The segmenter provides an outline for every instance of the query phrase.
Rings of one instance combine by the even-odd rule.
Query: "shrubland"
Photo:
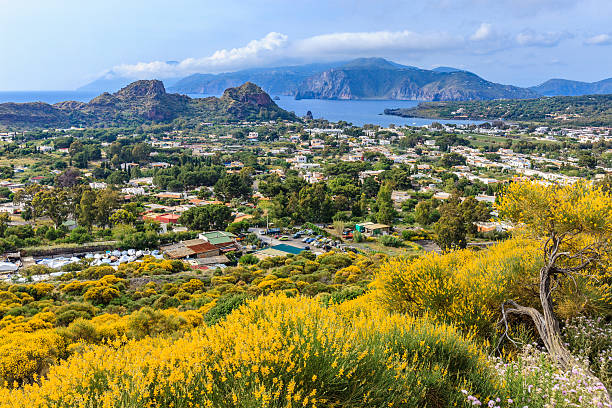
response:
[[[336,303],[355,298],[365,292],[375,269],[386,257],[335,253],[331,252],[318,257],[306,252],[298,256],[267,258],[253,265],[233,267],[204,274],[179,260],[160,260],[146,256],[142,262],[122,264],[116,269],[109,266],[89,266],[83,262],[67,265],[64,269],[69,270],[56,281],[27,284],[0,284],[0,343],[4,351],[0,351],[0,380],[18,384],[31,382],[58,361],[80,350],[80,344],[99,344],[112,339],[139,339],[147,336],[166,335],[188,331],[196,327],[217,322],[247,300],[265,294],[282,293],[288,296],[318,296],[325,304]]]
[[[6,386],[0,389],[0,406],[115,407],[173,406],[246,407],[437,407],[460,406],[519,407],[611,407],[606,386],[611,387],[610,336],[612,328],[611,277],[607,264],[607,233],[612,230],[608,215],[612,199],[606,192],[584,184],[555,188],[530,183],[513,185],[504,191],[499,209],[518,226],[511,238],[481,250],[463,249],[415,257],[329,253],[315,257],[312,253],[260,260],[246,259],[239,266],[211,272],[194,271],[181,262],[149,259],[117,268],[78,266],[59,281],[22,285],[5,285],[0,292],[0,375]],[[545,314],[541,291],[544,272],[551,270],[547,239],[552,231],[573,239],[558,243],[567,258],[556,264],[550,292],[552,309],[563,343],[577,365],[570,367],[551,350],[530,315],[506,314],[508,302]],[[571,257],[597,242],[597,262]]]

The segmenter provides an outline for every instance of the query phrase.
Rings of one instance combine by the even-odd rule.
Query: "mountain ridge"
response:
[[[227,88],[236,86],[236,84],[247,82],[252,82],[258,84],[262,89],[271,94],[292,95],[296,92],[299,85],[303,80],[316,73],[338,65],[343,63],[330,63],[328,64],[318,63],[295,66],[284,66],[268,68],[256,68],[217,74],[193,74],[181,79],[168,88],[174,92],[180,92],[190,94],[205,94],[214,95],[219,94]]]
[[[384,59],[363,59],[356,63],[352,62],[339,67],[330,69],[307,79],[300,85],[295,99],[337,99],[341,100],[364,99],[386,99],[431,101],[444,100],[483,100],[507,98],[518,99],[534,98],[540,96],[533,91],[508,85],[502,85],[487,81],[473,73],[446,67],[436,70],[428,70],[396,64],[383,64]]]
[[[466,100],[521,99],[545,96],[574,96],[612,93],[612,78],[591,83],[561,79],[551,79],[539,85],[525,88],[491,82],[469,71],[447,66],[440,66],[430,70],[396,63],[382,58],[358,58],[350,61],[281,66],[266,68],[254,68],[216,74],[193,74],[180,79],[174,78],[163,80],[169,91],[190,94],[221,95],[225,89],[238,86],[246,82],[255,82],[268,94],[295,96],[299,99],[317,98],[324,99],[393,99],[434,101],[439,100]],[[78,89],[90,91],[101,88],[108,90],[127,85],[127,79],[108,75]]]
[[[594,82],[587,82],[555,78],[544,82],[542,84],[528,88],[544,96],[576,96],[602,94],[612,94],[612,78],[609,78]]]
[[[30,128],[36,127],[101,126],[120,126],[145,123],[167,123],[179,118],[194,121],[209,121],[213,120],[230,122],[244,120],[297,119],[295,115],[282,109],[257,85],[247,82],[236,88],[228,88],[220,98],[212,97],[197,99],[174,93],[167,93],[163,83],[158,80],[142,80],[134,82],[114,93],[105,92],[88,102],[64,101],[52,105],[40,102],[28,103],[0,103],[0,126],[10,126]]]

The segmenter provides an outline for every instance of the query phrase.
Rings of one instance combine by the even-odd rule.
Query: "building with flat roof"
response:
[[[203,258],[216,257],[220,255],[220,251],[218,247],[202,239],[194,239],[192,240],[188,240],[173,244],[161,247],[160,250],[167,256],[172,259],[193,258]]]
[[[370,222],[363,222],[365,223],[356,224],[356,230],[362,233],[367,236],[371,236],[388,235],[390,232],[391,228],[389,225]]]
[[[210,243],[218,248],[223,253],[240,249],[236,241],[236,235],[226,231],[212,231],[210,232],[205,232],[199,234],[198,238]]]

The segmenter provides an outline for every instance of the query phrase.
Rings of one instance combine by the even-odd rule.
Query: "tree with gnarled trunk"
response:
[[[585,299],[583,307],[593,306],[585,303],[592,302],[604,302],[610,308],[612,279],[606,267],[612,254],[612,196],[601,189],[582,182],[567,186],[545,185],[534,182],[520,182],[511,184],[504,190],[497,206],[501,217],[513,222],[518,226],[523,226],[537,239],[543,241],[544,264],[539,273],[539,298],[541,310],[531,307],[523,306],[512,300],[505,301],[502,306],[502,321],[505,327],[504,338],[511,340],[508,334],[508,315],[527,315],[534,323],[538,333],[550,355],[566,368],[582,366],[581,362],[574,357],[565,345],[561,337],[560,323],[555,312],[555,290],[562,285],[572,285],[578,290],[587,285],[598,285],[599,299]]]

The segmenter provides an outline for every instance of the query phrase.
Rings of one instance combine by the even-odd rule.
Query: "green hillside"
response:
[[[467,101],[443,102],[424,102],[413,108],[403,109],[385,109],[385,114],[406,117],[416,117],[442,119],[504,120],[538,122],[553,122],[575,125],[612,126],[612,95],[589,95],[587,96],[563,96],[524,100]]]
[[[228,88],[221,98],[212,97],[200,99],[193,99],[184,95],[167,93],[162,82],[157,80],[143,80],[132,83],[114,94],[104,93],[87,103],[72,101],[62,102],[52,105],[40,102],[32,103],[8,103],[0,104],[0,128],[31,128],[85,126],[92,127],[125,126],[146,123],[167,123],[177,119],[189,121],[212,121],[231,122],[249,120],[297,119],[294,115],[278,107],[267,94],[255,84],[246,83],[236,88]]]

